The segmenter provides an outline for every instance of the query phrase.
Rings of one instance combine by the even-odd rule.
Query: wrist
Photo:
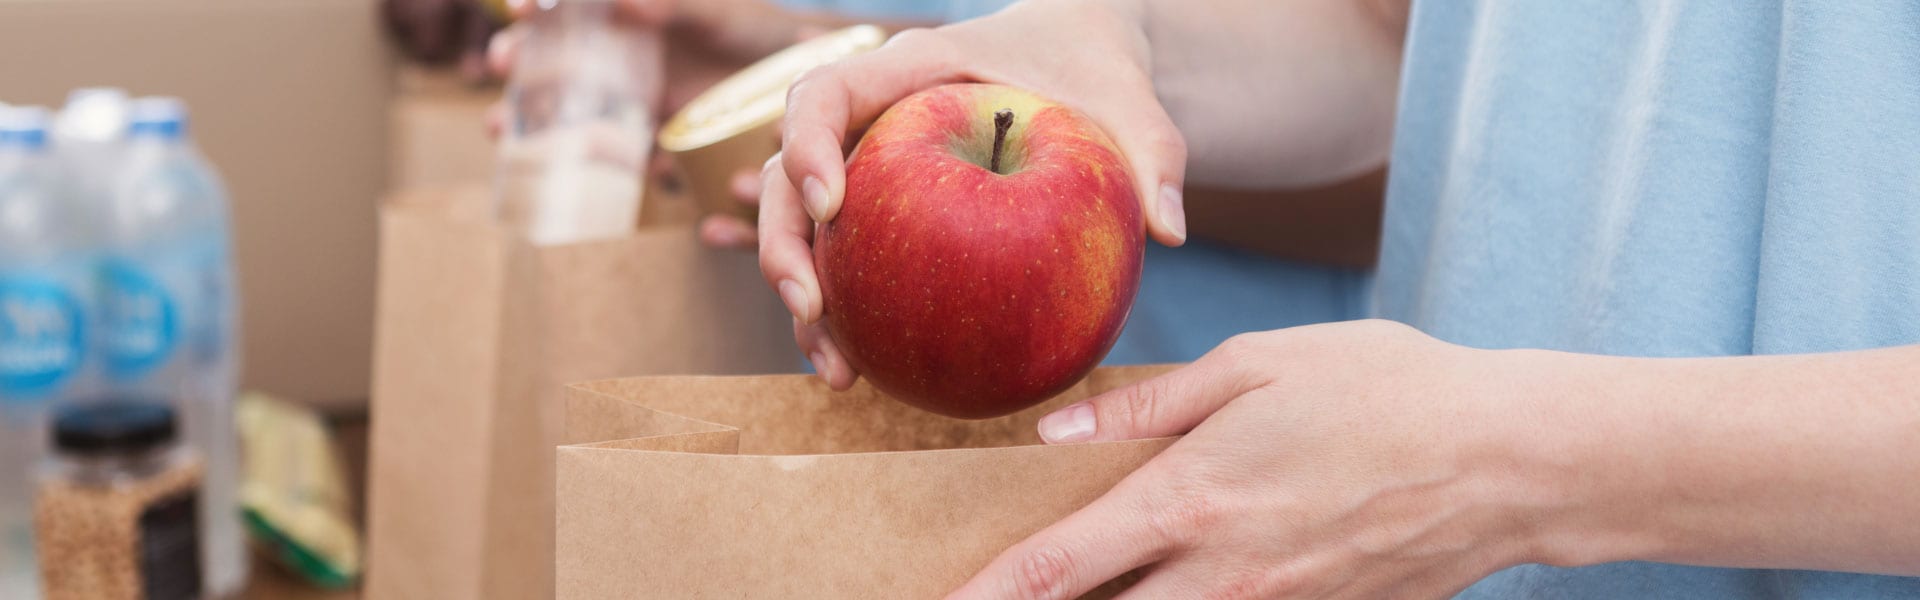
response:
[[[1663,453],[1656,445],[1673,438],[1660,433],[1666,426],[1640,402],[1658,396],[1639,391],[1645,384],[1639,372],[1644,360],[1535,350],[1489,351],[1500,371],[1488,380],[1505,382],[1502,389],[1492,390],[1500,405],[1491,436],[1491,451],[1503,467],[1498,488],[1513,532],[1516,563],[1580,566],[1655,556],[1663,543],[1659,532],[1638,525],[1654,507],[1665,473],[1652,460]]]

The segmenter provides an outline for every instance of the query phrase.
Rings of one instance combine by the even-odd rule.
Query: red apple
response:
[[[923,91],[892,105],[867,131],[848,162],[845,201],[836,218],[818,229],[815,250],[825,300],[824,323],[850,364],[879,389],[903,401],[935,413],[962,418],[987,418],[1015,412],[1058,394],[1085,376],[1105,356],[1121,331],[1138,288],[1144,245],[1144,224],[1133,178],[1120,152],[1098,126],[1080,112],[1017,88],[983,84],[949,84]]]

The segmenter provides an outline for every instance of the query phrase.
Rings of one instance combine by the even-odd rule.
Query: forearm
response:
[[[1545,375],[1539,383],[1561,389],[1561,397],[1541,396],[1531,422],[1560,423],[1562,428],[1522,434],[1541,453],[1531,461],[1536,481],[1551,482],[1564,508],[1541,520],[1540,560],[1570,565],[1630,559],[1717,566],[1809,569],[1920,575],[1920,409],[1920,345],[1876,350],[1809,355],[1698,359],[1636,359],[1541,353],[1531,358]]]
[[[1223,0],[1203,3],[1186,0],[1125,0],[1138,3],[1151,53],[1152,74],[1157,95],[1185,136],[1189,151],[1189,183],[1242,188],[1288,188],[1318,186],[1345,180],[1383,165],[1389,149],[1407,2],[1403,0]]]

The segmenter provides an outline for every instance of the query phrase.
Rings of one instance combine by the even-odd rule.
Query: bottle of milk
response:
[[[496,187],[498,217],[537,244],[557,244],[620,236],[637,225],[646,163],[652,146],[652,107],[659,99],[663,66],[659,37],[646,32],[614,24],[612,0],[559,0],[532,18],[505,94],[509,117],[501,140]]]

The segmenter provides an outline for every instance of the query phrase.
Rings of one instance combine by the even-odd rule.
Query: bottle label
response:
[[[128,261],[110,261],[103,270],[104,295],[102,309],[106,368],[109,375],[120,380],[136,379],[163,365],[174,352],[178,342],[180,327],[180,299],[152,273]]]
[[[190,489],[177,495],[159,499],[140,514],[139,521],[140,536],[138,546],[143,597],[156,600],[170,599],[191,600],[199,597],[201,592],[201,575],[197,517],[198,510],[196,494]]]
[[[0,276],[0,398],[11,400],[38,399],[58,390],[73,377],[81,365],[84,354],[84,313],[77,292],[53,278],[14,274]]]
[[[223,237],[209,235],[176,242],[139,252],[127,252],[108,260],[102,272],[105,370],[112,380],[124,383],[145,381],[177,363],[204,367],[229,358],[235,306],[228,246]]]

